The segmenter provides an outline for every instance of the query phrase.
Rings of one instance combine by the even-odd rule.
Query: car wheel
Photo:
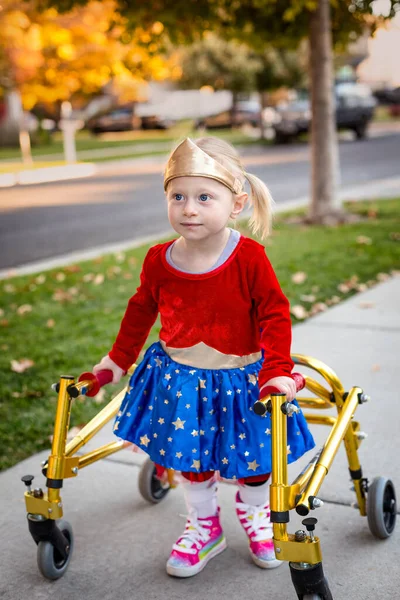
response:
[[[354,128],[354,132],[357,140],[365,139],[367,134],[367,123],[361,123]]]

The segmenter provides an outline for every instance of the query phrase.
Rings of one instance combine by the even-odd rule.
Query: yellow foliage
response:
[[[0,55],[5,58],[0,64],[0,78],[11,81],[13,87],[20,90],[25,110],[29,110],[39,102],[52,103],[64,100],[70,100],[73,95],[82,97],[97,93],[107,84],[111,84],[113,91],[121,94],[120,101],[132,101],[143,97],[147,79],[179,78],[180,72],[176,60],[165,58],[158,54],[157,36],[162,34],[164,27],[160,21],[155,21],[148,31],[142,28],[132,32],[125,31],[125,23],[116,10],[114,0],[90,1],[86,7],[78,7],[66,14],[59,14],[54,7],[40,13],[35,10],[35,3],[27,3],[25,11],[15,9],[16,3],[12,0],[2,0],[0,15]]]

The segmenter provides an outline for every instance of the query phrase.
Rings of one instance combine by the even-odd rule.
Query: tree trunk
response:
[[[310,54],[309,60],[311,87],[311,106],[312,110],[311,145],[312,197],[308,217],[311,222],[328,224],[342,220],[343,214],[338,193],[339,163],[338,143],[337,139],[334,98],[334,88],[333,57],[329,0],[318,0],[318,7],[310,16]]]

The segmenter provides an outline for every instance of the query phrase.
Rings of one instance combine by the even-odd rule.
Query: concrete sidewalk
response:
[[[27,529],[21,476],[28,473],[36,474],[35,485],[44,485],[44,480],[40,473],[40,462],[48,453],[33,456],[0,475],[1,493],[0,499],[2,532],[0,574],[0,597],[4,600],[43,600],[56,598],[62,600],[154,599],[201,600],[205,597],[234,600],[257,597],[284,600],[296,600],[287,564],[274,571],[263,571],[252,564],[248,555],[246,541],[234,514],[235,485],[220,485],[220,502],[228,549],[212,561],[200,575],[186,580],[172,579],[165,574],[165,563],[172,544],[183,528],[185,508],[181,488],[174,490],[158,505],[149,505],[140,496],[137,485],[138,468],[144,457],[126,450],[83,470],[76,480],[67,480],[63,489],[65,517],[72,524],[75,535],[75,547],[69,570],[63,578],[54,583],[44,580],[36,568],[36,549]],[[330,366],[341,379],[346,390],[357,384],[372,397],[372,401],[358,408],[355,418],[370,436],[362,444],[359,452],[364,475],[370,479],[380,475],[390,477],[399,490],[400,478],[398,423],[400,419],[398,384],[398,353],[400,338],[400,278],[396,277],[356,296],[294,328],[293,352],[314,356]],[[319,520],[316,531],[320,537],[324,558],[324,568],[335,600],[375,600],[394,599],[400,597],[400,524],[390,539],[383,541],[374,539],[370,533],[366,519],[350,506],[356,497],[349,490],[349,478],[344,449],[341,448],[319,494],[326,504],[314,514]],[[101,432],[89,446],[94,448],[113,438],[110,427]],[[328,429],[313,427],[317,447],[326,439]],[[291,479],[307,461],[308,456],[289,468]],[[300,519],[292,511],[289,532],[298,529]]]

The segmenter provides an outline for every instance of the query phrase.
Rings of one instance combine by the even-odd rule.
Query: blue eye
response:
[[[201,194],[199,198],[203,202],[207,201],[210,197],[208,194]]]
[[[183,199],[183,195],[178,193],[174,195],[175,200],[180,201]]]

